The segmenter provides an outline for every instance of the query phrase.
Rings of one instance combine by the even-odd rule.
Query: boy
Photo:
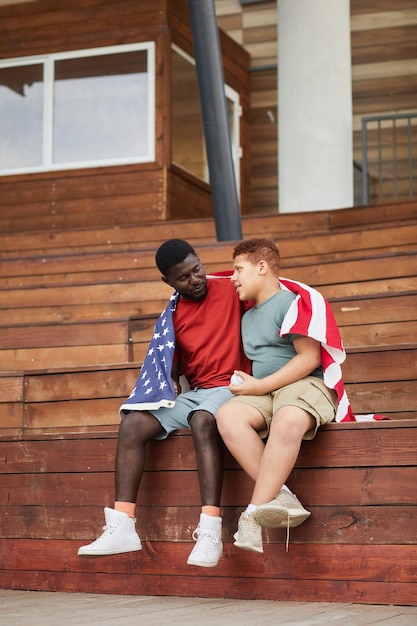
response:
[[[279,281],[280,259],[279,252],[274,242],[264,239],[252,239],[239,243],[234,250],[234,272],[231,278],[241,301],[254,300],[256,304],[242,318],[242,339],[246,356],[252,361],[252,376],[238,370],[230,387],[234,397],[219,409],[217,416],[218,429],[228,449],[255,483],[250,503],[239,519],[235,542],[236,547],[262,553],[262,527],[295,527],[311,516],[284,484],[296,462],[302,439],[313,439],[319,426],[335,419],[338,402],[336,393],[324,384],[320,342],[310,336],[299,334],[281,335],[281,327],[286,315],[296,298],[295,293],[282,289]],[[262,439],[268,436],[266,445]]]

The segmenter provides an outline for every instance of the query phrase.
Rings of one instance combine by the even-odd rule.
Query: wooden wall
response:
[[[286,534],[284,529],[264,531],[264,554],[254,554],[234,547],[233,538],[240,512],[246,505],[252,489],[251,482],[227,453],[225,460],[226,467],[222,501],[224,554],[216,568],[188,567],[186,561],[194,543],[191,536],[198,520],[200,501],[192,439],[188,431],[179,431],[166,441],[151,443],[137,506],[137,525],[143,544],[142,551],[96,559],[83,559],[77,556],[77,550],[100,534],[103,523],[103,505],[114,505],[113,467],[117,435],[115,431],[58,435],[23,436],[19,441],[0,435],[0,455],[2,478],[0,486],[0,588],[10,589],[117,594],[259,599],[311,602],[417,605],[416,571],[417,543],[416,467],[417,422],[367,425],[329,425],[324,427],[313,442],[304,442],[295,468],[288,482],[312,515],[304,524],[291,530],[288,553],[285,548]]]
[[[63,0],[58,3],[50,0],[39,2],[0,6],[0,58],[9,58],[55,52],[154,40],[156,44],[156,157],[154,163],[25,174],[1,177],[2,192],[0,196],[0,232],[10,232],[28,229],[33,230],[126,224],[176,218],[208,217],[213,215],[209,187],[199,179],[185,174],[183,182],[179,181],[182,175],[178,168],[171,168],[170,135],[171,41],[192,55],[192,41],[186,0],[157,0],[151,3],[109,0]],[[227,82],[240,94],[242,107],[241,135],[244,152],[241,169],[243,208],[250,204],[249,147],[249,99],[248,54],[233,40],[223,33],[220,38],[224,57],[224,71]],[[175,191],[180,184],[190,192],[191,202],[187,201]]]
[[[351,24],[354,160],[361,164],[361,120],[363,116],[417,111],[417,12],[415,0],[351,0]],[[277,25],[278,15],[276,2],[264,2],[240,6],[239,0],[216,0],[219,26],[244,46],[251,56],[251,132],[252,213],[276,212],[278,203],[277,150]],[[391,128],[387,128],[383,134],[384,168],[384,200],[393,200],[392,169]],[[371,132],[370,174],[376,176],[376,132]],[[405,131],[400,129],[399,134],[400,144],[398,158],[404,162]],[[406,197],[408,193],[408,182],[404,176],[400,180],[399,197]],[[381,202],[373,180],[371,202]],[[417,193],[417,177],[414,182],[414,194]]]

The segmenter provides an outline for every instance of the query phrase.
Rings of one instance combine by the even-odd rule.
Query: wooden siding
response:
[[[392,418],[389,422],[333,424],[323,427],[314,441],[304,443],[288,482],[312,514],[305,524],[291,530],[288,553],[285,530],[265,530],[265,554],[257,557],[232,546],[237,520],[250,495],[252,483],[226,451],[223,497],[224,555],[216,569],[193,568],[186,565],[201,505],[191,432],[179,430],[165,442],[150,442],[145,473],[137,500],[137,523],[143,544],[143,551],[104,559],[79,559],[76,550],[102,532],[103,508],[114,501],[114,459],[117,440],[118,409],[134,385],[155,320],[171,292],[154,267],[154,251],[160,241],[171,236],[187,237],[196,247],[208,271],[229,267],[233,242],[216,243],[212,219],[145,223],[141,226],[17,233],[1,236],[0,291],[0,431],[0,587],[10,589],[296,600],[417,605],[415,579],[417,503],[415,482],[417,431],[416,407],[417,361],[416,202],[312,213],[243,218],[244,237],[259,235],[279,239],[285,275],[313,283],[330,299],[348,352],[342,371],[354,414],[380,412]]]
[[[416,464],[417,422],[324,426],[314,441],[303,443],[297,464],[288,482],[312,514],[308,521],[291,531],[288,553],[285,549],[286,530],[264,530],[264,555],[255,555],[235,548],[232,543],[238,517],[250,497],[251,483],[229,455],[225,455],[226,467],[222,500],[224,554],[216,569],[194,568],[185,564],[193,543],[191,534],[198,520],[200,501],[192,440],[189,431],[179,431],[165,442],[152,442],[137,504],[137,525],[143,544],[143,551],[98,559],[82,559],[77,556],[78,547],[93,539],[103,526],[103,505],[112,506],[114,497],[113,468],[117,431],[32,437],[24,436],[17,440],[4,435],[0,437],[0,458],[8,461],[2,464],[1,498],[0,583],[1,588],[73,592],[259,599],[380,604],[417,605],[415,571],[417,515],[415,479]]]
[[[84,0],[52,2],[48,0],[44,2],[0,6],[0,58],[7,58],[141,42],[153,40],[156,44],[156,132],[156,157],[154,163],[46,172],[1,177],[0,212],[0,233],[112,225],[135,224],[149,221],[210,216],[212,212],[209,188],[197,178],[184,173],[184,180],[180,181],[181,171],[171,165],[171,128],[170,105],[171,73],[171,41],[192,55],[192,40],[186,0],[159,0],[151,5],[141,2],[106,0]],[[224,71],[226,82],[239,93],[242,109],[240,129],[243,152],[241,163],[241,182],[242,212],[248,212],[250,204],[249,145],[249,55],[225,33],[221,33],[221,44],[224,57]],[[184,204],[181,186],[196,200]]]
[[[370,115],[416,112],[417,90],[416,76],[417,60],[417,11],[415,0],[387,1],[367,0],[350,0],[351,24],[354,159],[358,164],[362,163],[361,144],[361,117]],[[240,6],[239,0],[215,0],[219,26],[241,43],[251,56],[251,145],[252,213],[277,212],[278,208],[277,89],[277,20],[279,19],[276,2],[265,2]],[[382,190],[384,200],[388,201],[394,198],[391,138],[392,130],[389,126],[383,133],[382,142],[386,154],[383,169],[384,180]],[[371,199],[373,203],[381,201],[379,188],[375,187],[374,178],[377,173],[375,162],[375,138],[371,136],[370,173],[372,177],[371,188]],[[407,145],[400,132],[398,153],[400,172],[404,170],[405,158],[403,154]],[[410,193],[407,177],[400,175],[398,197],[407,197]],[[417,193],[415,179],[413,193]]]

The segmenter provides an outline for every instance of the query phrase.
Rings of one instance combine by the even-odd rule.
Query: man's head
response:
[[[261,296],[261,292],[275,287],[278,283],[280,268],[280,255],[277,247],[275,243],[269,240],[260,238],[255,238],[243,241],[236,246],[233,251],[234,269],[234,273],[231,278],[235,285],[241,300],[247,300],[251,299],[258,300]]]
[[[179,239],[170,239],[162,244],[156,252],[156,264],[162,275],[162,280],[178,291],[182,297],[195,300],[201,300],[206,296],[207,290],[207,281],[205,271],[193,247],[186,241]]]

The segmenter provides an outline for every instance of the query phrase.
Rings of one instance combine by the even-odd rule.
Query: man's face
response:
[[[200,300],[204,299],[207,293],[207,280],[205,271],[198,257],[190,253],[181,263],[176,264],[171,267],[166,277],[162,277],[162,280],[168,284],[179,293],[182,297],[194,300]]]

